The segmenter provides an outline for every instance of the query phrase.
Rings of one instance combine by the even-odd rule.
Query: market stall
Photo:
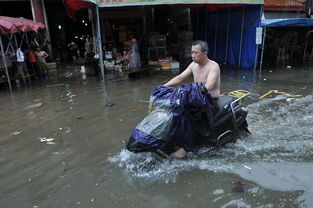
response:
[[[9,50],[9,48],[12,48],[16,51],[19,47],[20,48],[24,41],[28,43],[28,37],[27,32],[34,31],[36,31],[40,29],[45,29],[45,25],[42,24],[34,21],[22,18],[17,18],[2,16],[0,16],[0,38],[1,56],[2,62],[1,66],[4,69],[0,69],[1,70],[5,70],[6,77],[10,90],[12,90],[11,84],[10,77],[7,65],[7,61],[6,56]],[[4,43],[4,38],[6,38],[5,42],[6,44],[5,46]]]
[[[263,10],[264,0],[220,0],[216,1],[208,0],[200,0],[196,1],[184,0],[177,1],[173,0],[102,0],[98,1],[94,0],[88,0],[96,5],[98,14],[99,14],[99,8],[102,8],[100,15],[101,29],[97,29],[97,32],[101,31],[101,36],[106,37],[107,32],[113,34],[110,36],[118,37],[120,42],[125,40],[130,32],[124,27],[119,27],[116,22],[111,24],[116,33],[105,29],[110,23],[107,19],[114,17],[117,19],[126,18],[131,19],[141,12],[142,37],[144,36],[146,49],[144,53],[148,62],[156,64],[164,68],[177,64],[164,63],[164,60],[160,59],[166,57],[168,61],[175,55],[181,59],[190,59],[190,49],[192,40],[198,39],[207,40],[210,48],[209,57],[216,60],[221,63],[225,63],[240,68],[253,68],[257,62],[256,28],[260,26],[261,15]],[[157,30],[158,25],[169,30],[161,32]],[[177,27],[175,36],[171,36],[172,28]],[[179,25],[179,21],[185,23],[185,25]],[[78,4],[79,0],[67,0],[74,1]],[[176,20],[176,24],[169,25]],[[157,44],[156,39],[161,40]],[[183,8],[178,11],[177,8]],[[176,61],[180,62],[176,57]]]

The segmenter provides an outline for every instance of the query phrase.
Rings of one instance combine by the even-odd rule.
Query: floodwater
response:
[[[185,160],[164,161],[163,163],[153,162],[150,154],[133,154],[123,149],[125,140],[130,136],[131,132],[147,113],[149,95],[155,86],[165,83],[173,74],[156,71],[130,80],[126,74],[108,74],[104,83],[99,81],[98,77],[87,77],[86,81],[82,80],[78,70],[64,67],[58,69],[59,77],[46,83],[33,83],[31,87],[14,89],[12,95],[6,90],[0,90],[0,208],[34,207],[133,207],[137,208],[200,207],[257,207],[262,208],[291,207],[313,207],[313,70],[307,67],[276,70],[264,70],[261,75],[250,71],[222,70],[222,92],[243,89],[252,92],[243,104],[249,113],[247,119],[252,136],[241,138],[234,144],[229,144],[218,150],[211,151],[202,157]],[[278,90],[294,95],[303,95],[298,98],[292,98],[282,94],[272,94],[259,101],[258,97],[272,89]],[[239,185],[240,191],[234,191]]]

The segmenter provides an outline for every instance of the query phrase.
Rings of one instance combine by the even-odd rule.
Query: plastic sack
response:
[[[154,151],[157,149],[165,150],[177,146],[182,147],[187,151],[192,151],[194,141],[194,136],[200,133],[199,132],[197,126],[199,122],[205,121],[205,125],[208,131],[213,119],[213,112],[212,99],[209,93],[201,83],[195,82],[191,84],[184,84],[177,88],[162,86],[156,87],[151,94],[149,106],[149,113],[142,122],[140,122],[132,133],[129,141],[127,145],[127,149],[134,152]]]

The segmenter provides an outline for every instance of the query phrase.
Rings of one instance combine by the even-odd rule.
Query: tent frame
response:
[[[4,34],[0,34],[0,41],[2,57],[2,60],[4,64],[7,80],[9,87],[10,91],[12,91],[11,81],[7,65],[5,58],[6,54],[7,55],[10,48],[11,47],[14,51],[14,52],[19,48],[21,47],[24,42],[25,41],[27,45],[29,44],[28,33],[33,31],[29,31],[29,32],[18,33]],[[2,37],[6,37],[8,39],[8,43],[6,47],[4,47]],[[18,34],[21,38],[20,42],[17,41],[17,36]]]

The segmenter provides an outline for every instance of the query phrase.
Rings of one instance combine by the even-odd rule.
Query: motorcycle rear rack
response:
[[[231,102],[230,107],[232,112],[233,118],[233,124],[236,131],[238,131],[238,128],[236,115],[235,111],[241,106],[243,99],[244,98],[249,95],[249,92],[245,90],[238,90],[231,92],[227,95],[234,97],[235,99],[235,100]]]

